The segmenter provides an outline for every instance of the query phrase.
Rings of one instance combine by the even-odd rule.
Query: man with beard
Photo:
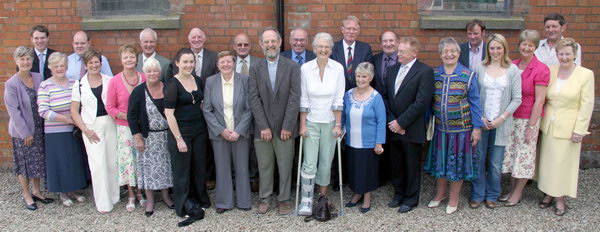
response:
[[[311,50],[307,50],[308,40],[308,35],[307,31],[302,28],[297,28],[292,30],[290,34],[290,43],[292,50],[284,51],[281,55],[284,57],[291,59],[295,62],[301,66],[303,64],[311,60],[316,58],[315,54]]]
[[[265,214],[270,208],[270,197],[273,192],[274,169],[277,167],[279,175],[278,214],[285,215],[290,213],[291,209],[289,204],[291,184],[291,175],[294,153],[294,141],[298,134],[298,115],[300,104],[300,67],[291,60],[280,56],[279,52],[282,38],[276,29],[268,27],[260,35],[259,42],[266,58],[262,60],[256,65],[251,67],[248,91],[249,93],[250,103],[254,118],[254,141],[258,162],[260,182],[258,214]]]
[[[140,33],[140,46],[142,49],[142,53],[138,54],[136,69],[139,72],[143,72],[143,66],[145,61],[149,58],[155,58],[159,62],[161,69],[161,80],[165,81],[168,68],[171,62],[166,58],[160,55],[156,52],[157,40],[157,33],[153,29],[149,28],[144,28]]]
[[[73,44],[74,53],[68,56],[68,67],[66,75],[68,79],[74,80],[78,80],[86,74],[86,65],[83,59],[83,54],[88,51],[91,46],[91,42],[86,32],[82,31],[79,31],[74,34],[73,39]],[[105,56],[101,55],[101,63],[102,63],[100,72],[108,76],[113,76],[108,60]]]

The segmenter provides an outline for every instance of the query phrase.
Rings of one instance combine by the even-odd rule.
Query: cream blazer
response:
[[[550,66],[550,82],[547,92],[545,108],[545,114],[541,123],[541,129],[546,135],[551,124],[554,126],[552,136],[559,138],[564,138],[569,139],[575,133],[582,135],[590,134],[588,130],[594,106],[594,75],[592,71],[577,65],[571,76],[566,81],[557,94],[556,90],[557,78],[559,65]]]

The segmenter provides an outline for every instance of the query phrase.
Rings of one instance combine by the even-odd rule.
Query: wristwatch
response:
[[[180,136],[175,136],[176,140],[179,140],[183,138]]]

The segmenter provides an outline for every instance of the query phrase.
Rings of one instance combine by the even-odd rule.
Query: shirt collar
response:
[[[306,50],[304,50],[304,51],[300,53],[296,53],[295,51],[292,51],[292,53],[294,56],[293,58],[295,59],[298,55],[304,58],[305,58]]]
[[[204,48],[202,48],[202,49],[199,53],[195,54],[195,57],[199,57],[197,56],[203,57]]]
[[[342,43],[344,48],[344,52],[346,52],[348,49],[348,47],[351,47],[353,52],[355,49],[356,41],[355,41],[350,45],[349,45],[345,42],[346,41],[342,39]]]
[[[279,59],[279,55],[275,60],[276,61],[271,61],[265,58],[265,60],[266,60],[268,64],[273,65],[277,64]]]
[[[387,54],[383,53],[383,57],[385,62],[385,58],[389,57],[390,58],[394,61],[397,61],[397,53],[392,53],[392,54],[388,56]]]
[[[415,58],[409,62],[409,63],[405,65],[401,65],[403,66],[407,66],[408,70],[409,69],[413,66],[417,59],[418,58]]]
[[[142,57],[144,61],[145,60],[151,58],[155,58],[156,52],[156,50],[150,57],[146,57],[145,54],[142,53]]]
[[[39,54],[43,53],[45,56],[47,54],[48,48],[46,48],[43,52],[39,52],[38,50],[34,48],[34,52],[35,51],[37,56],[39,56]]]
[[[242,58],[239,56],[236,57],[237,61],[238,64],[242,64],[242,59],[243,61],[244,59],[249,66],[250,60],[250,55],[248,55],[244,58]]]
[[[222,74],[219,76],[221,76],[221,80],[223,85],[232,85],[234,84],[235,74],[233,74],[232,78],[228,81],[225,80]]]
[[[483,42],[484,44],[483,40],[477,48],[476,47],[474,53],[478,53],[482,51],[483,47]],[[469,48],[470,52],[473,52],[473,48],[469,42],[468,45],[469,43]]]

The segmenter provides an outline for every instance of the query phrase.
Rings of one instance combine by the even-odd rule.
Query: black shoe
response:
[[[42,199],[34,195],[32,195],[32,199],[35,201],[38,201],[44,204],[49,204],[54,202],[54,199],[50,198],[46,198]]]
[[[182,227],[190,225],[195,222],[202,219],[202,217],[195,216],[191,216],[185,220],[178,223],[177,225],[178,227]]]
[[[34,203],[27,205],[29,204],[25,204],[25,207],[26,209],[34,211],[35,210],[38,208],[36,203],[34,201]]]
[[[401,205],[399,209],[398,210],[399,213],[406,213],[412,210],[415,207],[405,205]]]
[[[153,215],[154,211],[147,211],[143,214],[145,214],[145,216],[149,217]]]
[[[227,211],[231,209],[219,208],[217,208],[216,211],[218,214],[222,214]]]
[[[238,209],[245,211],[250,211],[251,209],[251,207],[245,208],[239,208],[238,206]]]
[[[347,202],[345,205],[345,207],[351,208],[354,207],[363,201],[363,197],[361,197],[358,201],[353,203],[352,201]]]
[[[173,204],[172,205],[168,205],[166,206],[170,209],[175,209],[175,205]]]
[[[361,206],[360,211],[360,212],[364,214],[365,213],[369,212],[370,211],[370,207],[366,208],[362,208]]]
[[[388,207],[393,208],[399,207],[402,203],[402,200],[398,199],[393,199],[392,201],[388,203]]]

